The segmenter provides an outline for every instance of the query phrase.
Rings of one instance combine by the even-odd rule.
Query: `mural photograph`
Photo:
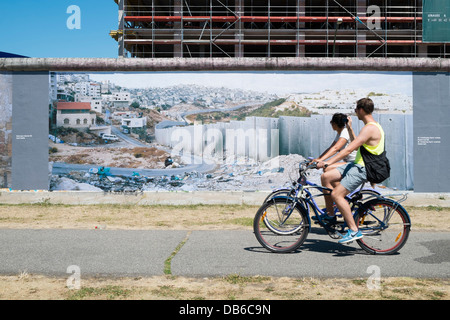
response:
[[[71,73],[52,72],[50,76],[49,109],[49,161],[51,170],[49,190],[83,190],[117,192],[156,191],[198,191],[269,190],[291,183],[296,177],[299,162],[309,157],[316,158],[332,143],[337,133],[330,124],[333,114],[351,116],[353,129],[357,135],[362,126],[354,111],[357,99],[368,97],[375,103],[374,115],[386,130],[386,149],[393,165],[393,173],[382,187],[404,190],[413,189],[412,128],[412,73],[328,72],[171,72],[139,73]],[[317,180],[322,170],[317,170]]]

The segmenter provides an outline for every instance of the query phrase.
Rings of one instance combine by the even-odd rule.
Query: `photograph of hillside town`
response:
[[[200,75],[193,73],[174,74],[179,77],[169,81],[161,74],[155,77],[150,74],[95,74],[51,72],[49,82],[49,140],[50,190],[80,190],[114,192],[125,192],[169,190],[191,191],[198,190],[268,190],[289,183],[295,176],[295,167],[299,161],[313,154],[300,154],[297,150],[284,148],[284,142],[302,137],[286,137],[283,121],[295,119],[325,119],[321,123],[328,123],[333,113],[340,112],[351,116],[356,100],[362,97],[371,97],[376,102],[376,113],[401,116],[403,120],[412,114],[411,74],[388,75],[342,74],[244,74],[240,73],[228,75],[214,74]],[[270,129],[278,132],[276,149],[268,156],[252,156],[251,152],[237,154],[233,161],[206,163],[202,160],[195,162],[192,157],[204,155],[189,149],[189,156],[174,152],[175,147],[173,142],[174,130],[181,128],[201,128],[205,131],[220,126],[223,133],[232,125],[243,125],[254,119],[272,119],[276,125]],[[324,131],[332,140],[333,132],[328,126],[312,128],[311,135],[316,135],[318,131]],[[354,83],[361,83],[350,88],[339,86],[343,77],[352,78]],[[376,77],[370,81],[378,81],[376,86],[362,80]],[[327,83],[320,85],[324,76],[328,78]],[[147,76],[153,80],[143,80]],[[330,86],[330,81],[336,82]]]

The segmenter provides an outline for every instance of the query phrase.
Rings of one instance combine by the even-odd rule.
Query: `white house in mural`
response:
[[[143,118],[122,118],[122,126],[125,126],[129,128],[142,128],[146,126],[147,122],[147,118],[145,117],[141,117]]]
[[[103,113],[103,104],[102,100],[98,98],[94,98],[87,96],[79,96],[77,101],[80,102],[89,102],[91,105],[91,111],[94,111],[99,113]]]
[[[56,121],[57,127],[70,127],[80,129],[87,129],[92,126],[96,125],[96,113],[91,110],[91,103],[87,102],[58,102],[57,106],[57,110]]]

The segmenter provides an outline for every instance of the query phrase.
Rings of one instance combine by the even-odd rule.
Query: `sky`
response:
[[[46,58],[60,57],[107,58],[118,58],[117,42],[109,36],[109,31],[118,29],[118,7],[114,0],[18,0],[10,1],[3,0],[1,4],[0,35],[0,51],[32,57]],[[67,25],[68,20],[71,27],[74,23],[73,16],[75,12],[71,10],[67,14],[68,8],[73,5],[79,6],[80,29],[69,29]]]
[[[343,90],[366,89],[378,93],[412,95],[412,72],[406,72],[291,72],[262,72],[173,72],[131,73],[97,73],[89,75],[91,79],[97,81],[109,80],[117,85],[128,88],[166,87],[181,84],[187,85],[194,84],[212,87],[222,87],[251,90],[277,94],[306,93],[317,92],[325,90],[334,90],[339,91]]]

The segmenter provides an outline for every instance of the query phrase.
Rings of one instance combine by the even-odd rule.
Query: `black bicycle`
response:
[[[260,244],[271,252],[282,253],[295,251],[303,244],[311,230],[312,220],[325,229],[331,238],[336,239],[342,238],[348,228],[345,221],[328,222],[322,218],[326,212],[317,205],[315,198],[330,194],[332,190],[307,181],[307,172],[316,166],[309,161],[303,161],[299,167],[299,178],[291,188],[285,188],[275,191],[267,197],[255,216],[253,226],[255,235]],[[369,253],[384,255],[396,253],[403,247],[408,238],[411,226],[411,220],[407,212],[399,203],[407,198],[404,196],[398,201],[386,197],[371,189],[365,189],[361,188],[347,197],[356,223],[363,235],[362,239],[356,240],[360,247]],[[310,218],[311,211],[315,214],[315,219]],[[312,190],[316,190],[319,194],[312,195]],[[337,215],[340,213],[335,209]]]

